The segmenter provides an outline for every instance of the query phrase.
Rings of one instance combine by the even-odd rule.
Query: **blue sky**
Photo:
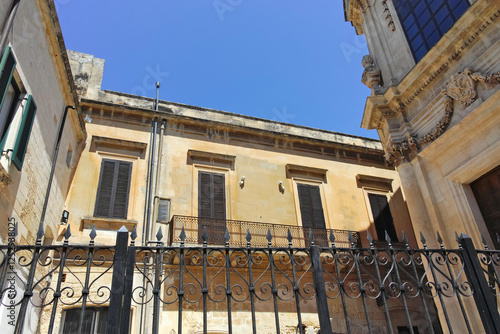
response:
[[[378,138],[376,131],[361,129],[360,125],[366,98],[371,91],[359,81],[362,73],[361,58],[368,53],[364,36],[357,36],[350,23],[344,21],[343,0],[151,0],[145,1],[119,0],[55,0],[67,49],[91,54],[106,60],[102,89],[106,89],[151,97],[155,96],[154,81],[161,81],[160,99],[221,110],[366,137]]]

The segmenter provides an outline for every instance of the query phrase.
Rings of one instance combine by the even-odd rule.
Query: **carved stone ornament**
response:
[[[374,61],[371,55],[365,55],[362,59],[362,65],[365,69],[362,75],[361,82],[367,86],[371,89],[374,87],[378,87],[382,84],[381,76],[381,72],[379,68],[374,64]]]
[[[452,98],[462,103],[462,104],[469,105],[476,100],[477,96],[476,87],[476,81],[471,77],[472,71],[469,69],[465,69],[464,71],[456,74],[451,77],[446,87],[446,94]]]
[[[432,130],[422,137],[416,140],[408,133],[407,139],[395,144],[391,142],[386,148],[386,161],[397,166],[405,160],[411,161],[418,153],[422,146],[434,141],[444,133],[450,125],[454,112],[454,101],[457,101],[467,106],[474,102],[477,98],[476,84],[479,82],[486,84],[495,85],[500,84],[500,71],[490,75],[486,75],[467,69],[452,76],[446,85],[446,87],[441,93],[445,96],[444,105],[444,114],[440,121],[435,126]]]

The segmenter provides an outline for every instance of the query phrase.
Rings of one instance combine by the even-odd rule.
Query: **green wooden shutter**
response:
[[[110,160],[103,160],[101,164],[101,168],[100,175],[99,184],[97,192],[94,216],[99,217],[110,217],[110,212],[114,180],[114,176],[116,161]]]
[[[12,52],[11,47],[7,47],[1,60],[0,65],[0,110],[1,110],[6,92],[7,92],[7,88],[11,82],[14,71],[16,65],[16,61],[14,57]]]
[[[26,151],[34,120],[36,112],[37,107],[32,95],[29,95],[26,105],[24,109],[20,128],[17,137],[13,152],[12,158],[12,162],[18,170],[21,170],[23,164]]]

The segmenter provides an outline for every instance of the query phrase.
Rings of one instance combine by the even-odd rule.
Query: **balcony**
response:
[[[293,238],[292,243],[293,247],[310,247],[309,233],[309,229],[298,226],[233,220],[224,220],[201,218],[197,217],[174,215],[170,222],[170,244],[180,243],[180,234],[183,226],[186,234],[185,244],[198,245],[202,244],[202,237],[203,229],[206,225],[208,236],[207,244],[225,246],[224,234],[227,227],[230,236],[229,245],[232,247],[246,247],[247,243],[246,236],[248,229],[252,237],[251,242],[252,247],[268,247],[268,241],[266,237],[269,229],[272,236],[271,247],[289,247],[287,236],[289,229]],[[312,229],[315,244],[322,247],[331,247],[329,239],[330,231],[332,231],[335,237],[335,245],[340,248],[350,248],[351,244],[348,237],[348,231],[344,230],[316,229]],[[360,244],[360,237],[358,232],[352,232],[356,245]]]

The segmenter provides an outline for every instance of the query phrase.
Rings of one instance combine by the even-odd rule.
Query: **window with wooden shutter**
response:
[[[302,225],[304,229],[304,236],[307,242],[309,239],[309,228],[313,228],[313,234],[315,238],[315,243],[321,246],[327,246],[327,236],[325,220],[323,210],[320,190],[319,186],[303,184],[297,184],[298,193],[302,220]]]
[[[115,218],[126,219],[127,217],[129,193],[132,164],[131,162],[115,160],[103,159],[101,166],[99,184],[97,192],[95,209],[94,214],[95,217]]]
[[[203,230],[206,227],[208,235],[208,244],[223,244],[226,227],[225,188],[225,175],[223,174],[204,172],[200,171],[198,175],[199,184],[198,185],[198,216],[199,221],[198,225],[199,233],[199,240],[201,241]]]
[[[377,194],[370,193],[368,195],[372,212],[378,239],[380,241],[386,241],[385,232],[386,230],[392,242],[398,242],[398,239],[388,201],[386,196]]]
[[[32,128],[34,120],[37,107],[33,97],[29,95],[26,105],[24,109],[21,124],[13,151],[12,158],[12,162],[18,170],[21,170],[23,164],[26,151]]]

